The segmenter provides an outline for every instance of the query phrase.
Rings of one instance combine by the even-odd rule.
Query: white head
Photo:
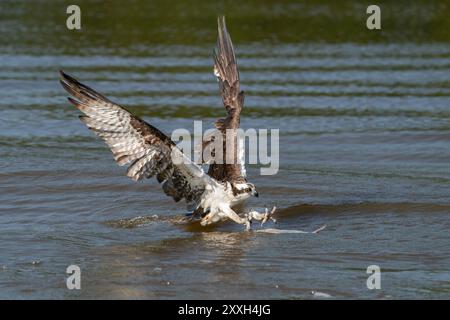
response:
[[[233,193],[234,193],[236,197],[243,198],[247,198],[251,196],[253,196],[258,197],[259,195],[255,187],[252,183],[248,183],[246,182],[244,183],[239,183],[233,184]]]

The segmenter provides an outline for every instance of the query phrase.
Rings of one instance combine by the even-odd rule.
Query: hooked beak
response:
[[[253,196],[258,197],[259,197],[259,195],[257,191],[253,191],[252,194]]]

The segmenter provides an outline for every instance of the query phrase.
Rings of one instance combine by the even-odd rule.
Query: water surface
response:
[[[239,8],[220,4],[195,7],[181,0],[171,6],[160,2],[131,1],[126,11],[119,2],[99,3],[79,0],[84,19],[82,32],[70,32],[65,29],[65,2],[9,1],[1,2],[0,37],[0,298],[66,298],[245,299],[252,298],[311,299],[311,290],[327,293],[333,298],[381,298],[450,298],[449,214],[450,210],[450,49],[447,2],[421,2],[402,11],[403,2],[386,6],[385,27],[378,35],[364,30],[364,6],[345,1],[338,5],[331,1],[256,5],[251,3]],[[243,231],[243,226],[227,223],[207,229],[183,221],[184,207],[165,197],[156,181],[133,182],[125,176],[125,169],[115,165],[108,148],[78,121],[79,112],[65,101],[66,94],[58,82],[58,69],[64,69],[167,133],[177,128],[193,129],[193,120],[205,120],[205,126],[224,114],[212,69],[211,51],[215,43],[215,15],[226,12],[229,28],[235,43],[246,100],[242,121],[243,128],[280,128],[280,172],[274,176],[260,176],[258,165],[247,168],[250,180],[256,184],[261,197],[249,200],[243,211],[277,204],[279,225],[267,224],[271,228],[311,231],[325,224],[327,228],[319,234],[272,234]],[[82,268],[82,291],[66,290],[66,269],[72,263]],[[368,290],[366,268],[374,263],[382,268],[382,290]]]

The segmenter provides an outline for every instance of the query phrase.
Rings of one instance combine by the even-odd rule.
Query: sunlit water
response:
[[[212,69],[212,42],[199,45],[140,45],[138,54],[130,47],[115,51],[105,48],[89,47],[86,54],[56,53],[55,49],[29,48],[40,53],[14,52],[5,44],[0,52],[0,298],[185,298],[192,299],[257,298],[312,299],[311,291],[323,292],[334,298],[450,298],[449,214],[450,210],[450,45],[443,43],[354,44],[346,43],[237,43],[237,52],[246,99],[242,122],[243,128],[280,128],[280,170],[276,176],[260,176],[258,166],[248,167],[249,180],[256,184],[261,197],[251,199],[242,210],[277,205],[279,225],[267,224],[268,228],[311,231],[323,225],[328,227],[318,234],[244,232],[243,226],[227,223],[208,229],[184,221],[185,207],[165,197],[156,181],[133,182],[125,176],[125,169],[115,165],[109,149],[78,120],[79,112],[65,101],[66,94],[58,82],[58,70],[63,69],[168,133],[177,128],[193,129],[193,120],[204,120],[205,128],[224,113]],[[82,290],[69,291],[66,287],[66,267],[72,264],[80,265],[82,272]],[[368,290],[366,267],[380,265],[382,273],[382,290]]]

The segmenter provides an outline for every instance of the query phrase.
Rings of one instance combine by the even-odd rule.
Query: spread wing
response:
[[[240,90],[239,74],[236,61],[233,45],[229,34],[227,30],[224,17],[218,17],[218,33],[217,46],[214,55],[214,73],[217,77],[222,98],[223,103],[227,112],[227,118],[216,120],[215,127],[222,133],[223,139],[223,156],[227,155],[234,161],[226,164],[212,163],[209,168],[208,174],[212,177],[219,181],[246,181],[245,177],[244,158],[242,141],[238,141],[237,131],[240,123],[240,115],[244,101],[244,92]],[[226,139],[233,139],[228,144],[233,146],[231,150],[227,150],[226,145]],[[228,138],[226,134],[228,130]]]
[[[206,187],[213,183],[212,179],[198,166],[183,155],[170,138],[156,128],[135,116],[122,107],[114,103],[104,96],[79,82],[75,79],[61,71],[61,84],[71,96],[67,99],[86,115],[79,116],[81,120],[91,130],[105,141],[110,148],[117,164],[121,166],[130,163],[126,175],[136,181],[145,178],[156,176],[158,182],[162,183],[162,187],[165,193],[170,196],[177,202],[184,198],[188,204],[188,208],[192,210],[196,208]]]

